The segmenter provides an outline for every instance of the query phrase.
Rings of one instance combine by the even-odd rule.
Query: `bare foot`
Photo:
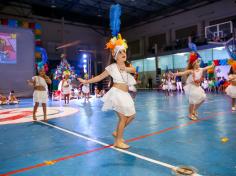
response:
[[[112,134],[114,138],[115,137],[116,139],[117,135],[117,132],[115,130]],[[122,139],[120,140],[123,142],[126,140]]]
[[[37,119],[35,115],[33,115],[33,120],[36,121],[37,121]]]
[[[46,122],[48,122],[48,119],[44,119],[43,121]]]
[[[193,114],[195,117],[198,117],[198,112],[196,111],[194,111]]]
[[[189,119],[194,121],[198,120],[198,118],[192,114],[189,114],[188,117]]]
[[[114,147],[121,149],[126,149],[130,148],[130,146],[126,144],[121,142],[122,143],[116,143],[115,142]]]

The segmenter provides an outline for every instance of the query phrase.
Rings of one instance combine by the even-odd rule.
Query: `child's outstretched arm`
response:
[[[213,61],[212,65],[204,67],[203,70],[203,71],[207,71],[207,70],[215,67],[215,65]]]
[[[27,80],[28,85],[32,86],[33,88],[35,85],[35,80]]]
[[[81,83],[85,84],[94,83],[98,82],[102,80],[108,76],[109,76],[109,73],[105,70],[104,72],[97,76],[91,79],[87,80],[81,79],[82,78],[77,78],[77,81],[78,79]]]
[[[231,81],[236,81],[236,75],[231,74],[230,76],[229,74],[228,80]]]
[[[186,71],[175,73],[174,72],[174,77],[178,76],[182,76],[190,74],[192,71],[193,70],[186,70]]]

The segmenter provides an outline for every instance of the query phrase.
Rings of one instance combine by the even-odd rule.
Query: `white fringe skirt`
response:
[[[135,109],[134,102],[131,96],[128,92],[125,92],[117,88],[113,87],[103,96],[102,100],[104,103],[102,109],[103,111],[112,110],[113,110],[126,116],[131,116],[135,114],[136,113]]]
[[[188,97],[189,103],[192,104],[198,104],[202,102],[202,101],[206,99],[206,95],[204,90],[203,90],[201,86],[197,86],[193,84],[188,84],[184,86],[184,89],[185,93]]]
[[[226,94],[232,98],[236,98],[236,86],[230,85],[225,89]]]

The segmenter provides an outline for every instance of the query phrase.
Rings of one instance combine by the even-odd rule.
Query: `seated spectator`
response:
[[[53,91],[52,95],[52,99],[53,101],[57,101],[61,100],[61,91],[59,90],[55,90],[57,91]]]
[[[11,91],[10,92],[8,99],[8,103],[11,104],[18,104],[19,102],[19,101],[16,97],[15,95],[14,97],[14,91],[13,90]]]
[[[0,105],[4,105],[7,104],[7,97],[4,96],[0,94]]]

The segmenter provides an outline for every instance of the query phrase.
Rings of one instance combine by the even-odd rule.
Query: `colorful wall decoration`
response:
[[[35,59],[36,63],[42,62],[44,64],[46,63],[48,58],[47,55],[47,54],[44,48],[42,48],[42,42],[41,38],[42,32],[42,28],[40,24],[38,23],[24,21],[12,19],[0,19],[0,25],[3,25],[15,28],[21,27],[22,28],[31,29],[33,32],[35,36]]]

